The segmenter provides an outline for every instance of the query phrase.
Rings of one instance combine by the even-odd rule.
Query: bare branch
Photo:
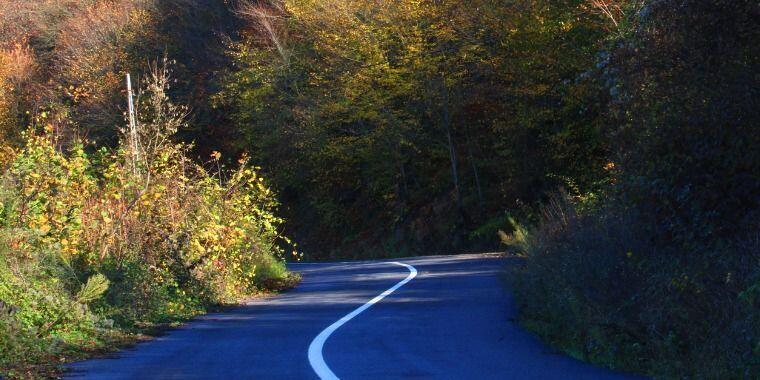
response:
[[[252,1],[244,1],[240,3],[236,12],[251,22],[269,41],[275,47],[286,66],[290,65],[289,64],[291,53],[286,45],[287,37],[287,29],[284,24],[286,17],[283,2],[274,0],[264,5],[258,2]]]

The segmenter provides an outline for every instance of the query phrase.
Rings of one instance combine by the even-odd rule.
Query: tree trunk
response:
[[[408,183],[405,165],[403,161],[399,160],[399,165],[402,183],[401,189],[402,193],[402,201],[405,202],[407,201],[408,193]]]
[[[472,143],[470,137],[469,132],[466,132],[466,138],[468,157],[473,171],[476,187],[478,198],[479,206],[482,212],[484,205],[484,201],[481,184],[480,180],[477,166],[473,152],[472,147]]]
[[[449,108],[449,100],[448,93],[445,86],[445,83],[442,78],[441,90],[443,93],[443,98],[444,100],[442,109],[443,117],[443,121],[446,133],[450,159],[453,184],[454,188],[457,207],[461,211],[463,207],[458,175],[456,151],[452,131],[451,118]]]

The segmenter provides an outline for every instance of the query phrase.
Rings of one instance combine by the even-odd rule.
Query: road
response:
[[[339,263],[312,263],[292,264],[291,269],[302,273],[303,281],[296,289],[274,297],[255,300],[230,312],[205,315],[160,337],[109,357],[76,363],[70,366],[66,377],[74,379],[311,379],[322,378],[366,379],[631,379],[635,377],[604,370],[556,353],[510,320],[516,313],[513,301],[500,279],[500,273],[509,260],[487,255],[458,255],[421,257],[398,260]]]

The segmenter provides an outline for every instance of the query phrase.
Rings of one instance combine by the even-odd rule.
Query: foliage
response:
[[[758,52],[752,41],[760,37],[760,30],[751,18],[757,13],[755,2],[691,1],[629,2],[622,9],[639,9],[626,17],[599,56],[598,71],[591,73],[605,83],[609,93],[607,123],[611,143],[609,168],[612,181],[593,197],[567,201],[564,196],[542,208],[542,218],[518,241],[526,257],[525,266],[515,270],[515,287],[523,323],[546,339],[577,357],[665,378],[757,378],[760,374],[760,318],[754,296],[760,276],[759,235],[760,158],[752,147],[757,146],[758,71],[760,67]]]
[[[238,69],[231,74],[219,103],[234,108],[237,125],[246,136],[245,145],[254,147],[254,161],[261,164],[290,207],[290,229],[315,258],[337,255],[383,256],[401,249],[422,252],[491,246],[497,229],[486,226],[506,208],[515,209],[542,199],[542,193],[557,186],[556,178],[573,177],[586,191],[604,175],[604,140],[600,131],[598,103],[601,87],[592,80],[574,80],[594,63],[593,49],[604,37],[602,24],[595,14],[588,23],[576,22],[577,2],[519,2],[506,5],[497,1],[390,2],[310,0],[242,3],[239,12],[250,26],[246,38],[231,47]]]
[[[234,135],[223,109],[212,109],[208,100],[216,85],[215,73],[229,65],[229,60],[224,53],[222,41],[235,33],[236,19],[231,16],[227,1],[168,0],[0,0],[0,84],[9,78],[8,69],[13,82],[11,91],[0,85],[0,132],[11,131],[17,137],[22,127],[33,123],[35,115],[43,111],[51,116],[48,120],[65,142],[82,137],[104,146],[114,147],[119,139],[113,127],[121,122],[124,77],[127,72],[140,72],[147,61],[167,54],[175,59],[176,74],[172,94],[174,98],[194,108],[193,124],[179,132],[179,137],[187,141],[198,141],[197,152],[208,156],[214,149],[232,153],[227,137]],[[12,145],[17,148],[23,142],[17,138]],[[8,114],[7,102],[14,106]]]
[[[665,377],[758,378],[760,275],[757,270],[760,170],[758,122],[760,65],[757,1],[743,0],[420,0],[235,0],[0,0],[0,269],[0,366],[58,360],[67,347],[98,348],[108,334],[192,316],[211,304],[233,300],[262,288],[280,288],[293,282],[282,262],[283,231],[296,237],[312,258],[377,257],[495,248],[498,236],[526,261],[513,277],[524,324],[576,357]],[[139,130],[113,128],[122,124],[123,76],[143,66],[146,57],[176,57],[174,78],[155,64],[145,76],[137,105]],[[286,222],[274,214],[278,205],[262,173],[282,197]],[[172,104],[170,94],[188,107]]]
[[[29,49],[22,42],[7,46],[0,46],[0,168],[3,168],[10,163],[14,154],[13,149],[18,141],[18,132],[16,128],[17,117],[20,111],[17,97],[20,88],[26,85],[27,80],[34,65]]]
[[[568,202],[559,198],[545,209],[541,224],[523,237],[521,247],[526,257],[525,266],[515,269],[513,284],[523,324],[551,343],[578,358],[624,370],[640,372],[663,378],[756,378],[760,373],[760,363],[756,350],[760,335],[760,321],[756,303],[750,294],[755,294],[760,273],[759,236],[755,233],[719,246],[707,246],[684,253],[681,248],[656,244],[647,225],[636,212],[612,206],[587,214],[577,214]]]
[[[760,155],[755,147],[760,143],[757,127],[760,121],[756,111],[760,106],[759,84],[760,55],[753,41],[760,37],[760,30],[754,20],[757,10],[756,3],[749,1],[726,2],[714,1],[689,1],[680,6],[672,1],[653,2],[642,9],[635,33],[619,47],[612,50],[606,70],[615,97],[612,103],[616,150],[615,159],[622,173],[620,177],[626,200],[645,212],[659,239],[668,242],[702,245],[750,231],[760,208]]]
[[[267,288],[272,281],[285,279],[288,275],[283,266],[281,244],[288,241],[277,231],[282,220],[274,215],[277,202],[260,175],[241,158],[239,169],[226,170],[215,154],[208,170],[188,159],[188,145],[172,142],[172,136],[185,122],[185,108],[173,105],[167,96],[168,70],[154,67],[139,98],[137,140],[126,139],[115,152],[81,144],[63,148],[52,127],[26,132],[25,145],[3,177],[0,194],[0,300],[18,311],[0,319],[0,334],[15,336],[3,343],[0,368],[12,375],[25,364],[43,363],[72,346],[90,350],[104,345],[104,335],[115,328],[129,331],[137,327],[191,317],[210,305],[232,301]]]

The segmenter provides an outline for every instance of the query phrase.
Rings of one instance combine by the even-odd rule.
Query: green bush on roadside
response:
[[[760,235],[738,237],[730,241],[687,252],[654,244],[649,226],[631,211],[610,206],[580,215],[575,212],[575,207],[570,201],[555,201],[544,208],[542,222],[521,238],[507,241],[526,256],[525,266],[515,268],[513,284],[523,324],[557,347],[578,358],[616,368],[669,378],[756,378],[760,373],[760,314],[758,308],[760,269]]]
[[[760,378],[760,307],[758,296],[760,273],[760,176],[759,133],[758,53],[755,41],[760,35],[753,13],[757,4],[751,1],[686,1],[664,0],[641,3],[630,15],[631,24],[600,57],[596,72],[609,91],[607,123],[611,144],[608,187],[591,204],[583,198],[558,197],[542,208],[542,218],[520,239],[506,241],[518,245],[527,258],[524,266],[516,270],[514,284],[523,324],[557,346],[579,358],[666,378]]]
[[[140,95],[137,136],[125,137],[118,150],[110,151],[60,139],[41,115],[37,122],[43,128],[27,131],[25,145],[4,172],[0,184],[0,300],[8,309],[0,314],[0,371],[14,377],[25,377],[31,366],[52,364],[70,353],[107,348],[114,332],[133,332],[156,324],[182,320],[202,312],[210,305],[230,302],[268,287],[274,281],[288,279],[280,243],[287,242],[278,232],[281,220],[273,214],[278,203],[264,181],[243,157],[237,170],[225,170],[215,153],[207,169],[188,158],[189,146],[172,142],[172,136],[185,122],[186,109],[172,104],[165,93],[169,82],[167,70],[154,67]]]

